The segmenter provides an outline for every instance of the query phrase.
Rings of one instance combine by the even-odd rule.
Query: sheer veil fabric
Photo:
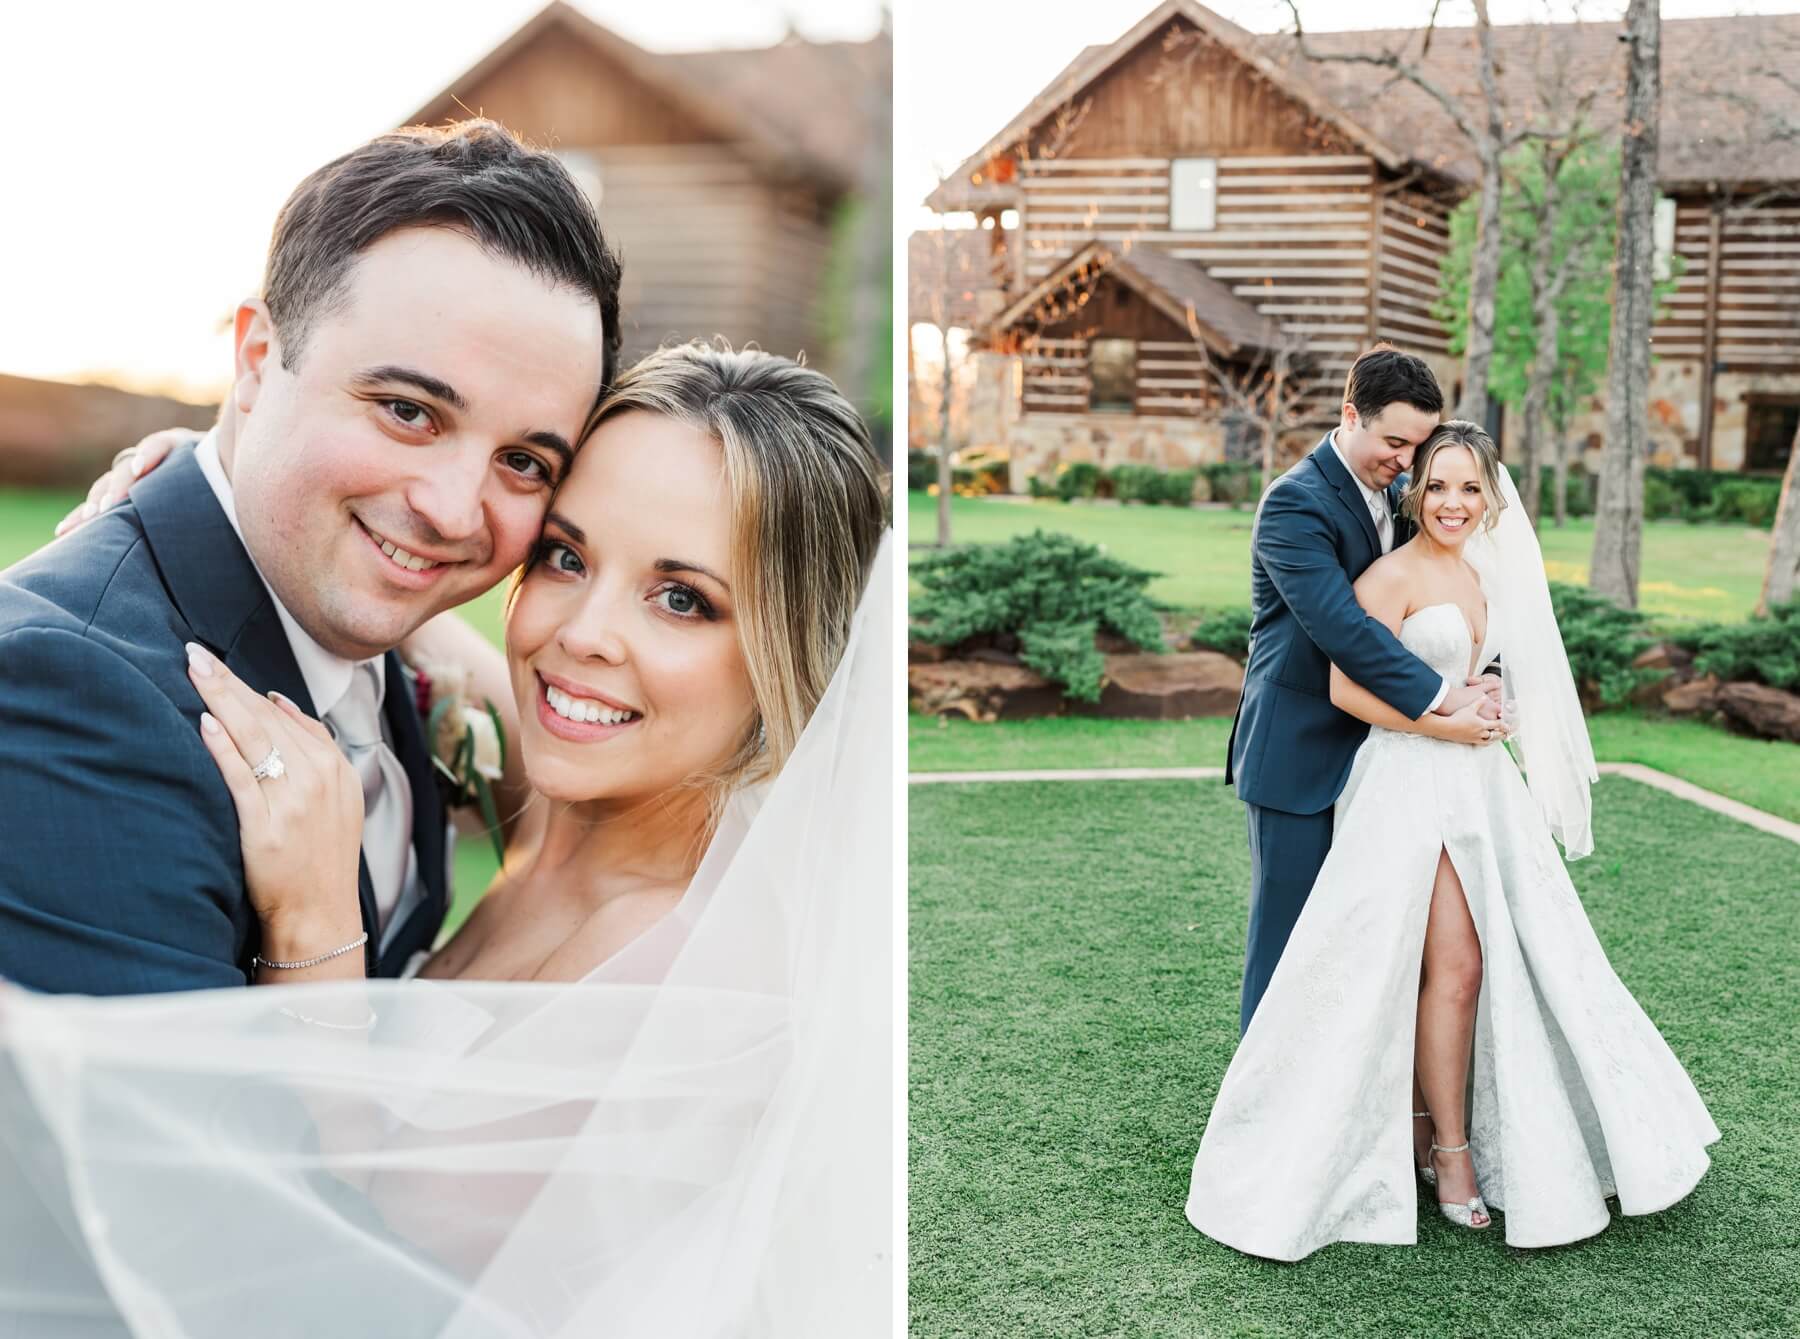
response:
[[[892,1303],[892,590],[892,536],[878,554],[846,654],[788,766],[761,794],[738,795],[677,911],[577,985],[391,981],[99,999],[0,993],[0,1336],[213,1339],[362,1333],[398,1339],[876,1335],[889,1328]]]

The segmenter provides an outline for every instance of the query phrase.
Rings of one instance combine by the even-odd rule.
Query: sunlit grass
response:
[[[1249,545],[1253,514],[1249,509],[1144,507],[1099,503],[1066,504],[1052,500],[954,498],[952,504],[952,535],[955,542],[997,542],[1038,529],[1066,532],[1105,546],[1117,558],[1163,574],[1148,588],[1152,599],[1178,610],[1211,610],[1248,604]],[[1741,526],[1658,521],[1645,524],[1639,603],[1659,623],[1744,619],[1755,609],[1767,565],[1770,532]],[[1592,518],[1581,518],[1560,529],[1548,523],[1539,534],[1548,573],[1557,580],[1587,583],[1594,531]],[[936,540],[936,498],[909,492],[909,541],[917,546]]]

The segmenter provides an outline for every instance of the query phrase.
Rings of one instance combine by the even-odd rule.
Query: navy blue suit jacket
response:
[[[1353,680],[1411,719],[1422,715],[1439,692],[1443,679],[1357,603],[1351,585],[1380,555],[1379,535],[1357,483],[1338,458],[1328,438],[1266,490],[1252,533],[1252,629],[1244,688],[1228,746],[1227,779],[1247,803],[1295,814],[1318,814],[1336,802],[1368,727],[1329,702],[1330,668],[1334,662]],[[1396,546],[1409,535],[1395,507]]]
[[[188,448],[184,447],[133,488],[129,500],[0,575],[0,976],[44,991],[105,995],[244,985],[258,944],[258,922],[245,892],[235,808],[199,733],[200,699],[187,677],[185,641],[206,645],[254,690],[277,690],[317,716],[270,596]],[[397,755],[413,785],[415,847],[427,896],[380,954],[372,888],[365,863],[360,890],[370,975],[393,975],[435,938],[446,908],[445,817],[411,690],[390,652],[384,708]]]

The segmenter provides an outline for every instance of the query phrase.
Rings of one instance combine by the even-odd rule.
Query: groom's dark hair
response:
[[[1431,368],[1419,357],[1402,352],[1384,341],[1375,345],[1356,359],[1347,376],[1343,401],[1353,404],[1360,419],[1366,421],[1375,418],[1390,404],[1403,402],[1425,413],[1441,415],[1444,405],[1442,390]]]
[[[490,253],[517,262],[543,278],[588,295],[599,304],[603,325],[602,393],[615,379],[620,341],[619,309],[620,259],[607,244],[589,199],[554,154],[531,148],[492,120],[472,119],[436,127],[415,126],[384,134],[314,171],[294,191],[277,216],[266,267],[264,298],[280,340],[283,365],[296,366],[313,324],[343,301],[357,256],[388,233],[405,227],[438,226],[462,232]]]

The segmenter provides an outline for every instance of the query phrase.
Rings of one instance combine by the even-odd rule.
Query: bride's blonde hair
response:
[[[843,654],[865,581],[888,521],[888,471],[855,407],[825,375],[785,357],[697,342],[664,347],[623,373],[585,427],[584,438],[604,422],[635,411],[660,415],[693,427],[720,444],[731,511],[733,590],[738,630],[758,717],[722,770],[698,781],[714,791],[715,806],[736,787],[773,777],[788,760]]]
[[[1463,447],[1468,449],[1476,463],[1478,481],[1484,504],[1481,529],[1492,528],[1507,505],[1499,482],[1499,471],[1504,468],[1500,461],[1498,449],[1489,434],[1477,424],[1464,420],[1451,420],[1441,423],[1417,450],[1409,484],[1399,499],[1403,513],[1416,524],[1420,522],[1425,491],[1430,475],[1431,462],[1439,451],[1448,447]]]

